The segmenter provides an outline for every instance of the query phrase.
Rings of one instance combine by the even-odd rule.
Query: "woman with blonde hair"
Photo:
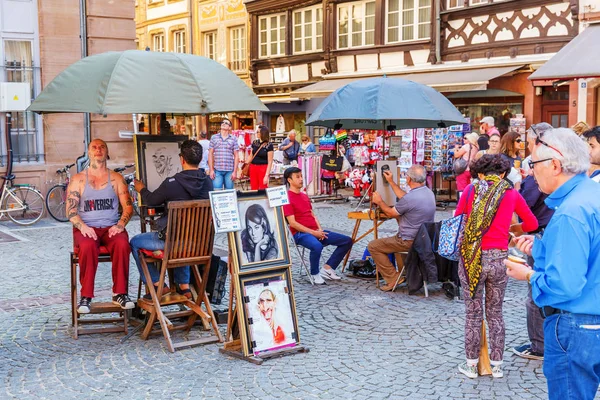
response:
[[[584,121],[580,121],[571,127],[571,128],[577,135],[581,137],[582,134],[590,129],[589,125],[585,122]]]
[[[315,146],[314,145],[311,141],[308,135],[303,135],[301,139],[301,152],[306,153],[316,152]]]

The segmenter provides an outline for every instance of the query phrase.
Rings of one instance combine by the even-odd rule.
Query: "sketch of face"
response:
[[[268,289],[261,292],[258,301],[258,307],[261,314],[270,325],[273,318],[273,316],[275,305],[275,300],[272,292]]]
[[[170,172],[171,166],[171,156],[166,154],[166,148],[162,147],[157,149],[154,155],[152,156],[154,165],[158,174],[162,177],[166,175]]]
[[[256,223],[252,220],[248,221],[248,227],[247,225],[248,232],[253,243],[255,243],[255,244],[259,242],[263,239],[265,232],[264,225],[263,227],[262,220],[260,223]]]

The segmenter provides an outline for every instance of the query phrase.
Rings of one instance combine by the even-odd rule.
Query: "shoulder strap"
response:
[[[252,153],[251,157],[248,162],[249,165],[255,157],[256,155],[263,147],[264,146],[268,144],[268,142],[264,142],[257,150],[256,152]]]

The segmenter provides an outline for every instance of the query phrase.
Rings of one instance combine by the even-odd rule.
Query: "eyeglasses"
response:
[[[518,138],[514,141],[517,143],[521,143],[522,141],[522,139]]]
[[[542,136],[543,132],[542,132],[539,134],[537,133],[533,127],[532,125],[530,128],[532,132],[536,135],[535,142],[536,145],[542,144],[551,149],[555,151],[562,157],[564,157],[562,153],[556,148],[552,146],[545,142],[546,141],[541,140],[540,136]]]
[[[229,122],[227,121],[222,121],[221,125],[225,124],[231,126],[233,125]]]
[[[529,168],[533,170],[535,165],[535,164],[551,160],[553,160],[553,158],[545,158],[547,159],[543,159],[535,161],[529,160],[528,163]]]

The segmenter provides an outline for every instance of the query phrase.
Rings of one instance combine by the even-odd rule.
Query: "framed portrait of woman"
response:
[[[238,192],[237,197],[241,227],[240,231],[229,233],[234,236],[232,242],[236,244],[233,249],[233,255],[236,261],[238,273],[277,268],[290,265],[290,257],[285,224],[282,207],[270,207],[267,195],[264,190],[249,192]]]

